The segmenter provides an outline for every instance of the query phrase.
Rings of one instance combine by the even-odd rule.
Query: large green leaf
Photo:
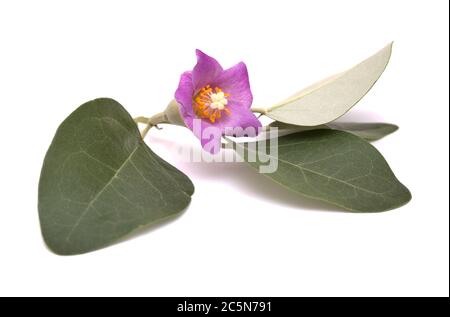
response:
[[[350,69],[334,76],[330,77],[295,94],[286,100],[269,108],[264,114],[275,120],[288,123],[305,126],[315,126],[328,123],[340,117],[352,108],[372,87],[384,71],[390,59],[392,47],[392,42],[377,53]]]
[[[315,126],[299,126],[285,123],[277,121],[273,121],[275,122],[270,123],[268,127],[277,127],[278,129],[279,135],[284,135],[298,132],[305,131],[320,129],[332,129],[344,131],[349,132],[362,138],[368,141],[375,141],[380,139],[398,130],[398,126],[392,124],[386,123],[363,123],[341,122],[332,122],[325,125]]]
[[[189,203],[194,190],[193,184],[186,176],[153,153],[142,140],[136,125],[126,110],[118,103],[111,99],[96,99],[82,105],[61,124],[45,157],[39,185],[39,215],[43,237],[50,249],[56,253],[65,255],[84,253],[109,245],[139,228],[174,216],[182,211]]]
[[[360,212],[373,212],[384,211],[398,207],[408,202],[411,197],[409,190],[399,182],[382,156],[372,145],[358,137],[343,131],[321,129],[301,132],[283,136],[278,139],[278,146],[267,140],[267,149],[259,149],[252,143],[235,143],[239,150],[244,150],[244,158],[253,167],[258,169],[262,166],[268,166],[267,159],[276,160],[278,167],[276,171],[265,175],[276,182],[288,188],[305,196],[327,202],[351,211]],[[256,162],[252,160],[250,154],[256,157]],[[275,146],[278,152],[274,151]]]

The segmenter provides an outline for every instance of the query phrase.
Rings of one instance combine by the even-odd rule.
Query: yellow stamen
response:
[[[227,115],[231,115],[231,112],[229,108],[227,108],[228,102],[227,98],[231,95],[223,92],[219,87],[212,88],[208,85],[200,89],[200,90],[193,99],[193,107],[195,114],[199,117],[203,119],[209,119],[211,123],[215,123],[219,119],[222,117],[221,112],[224,111]]]

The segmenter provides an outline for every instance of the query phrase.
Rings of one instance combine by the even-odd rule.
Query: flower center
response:
[[[212,88],[208,85],[200,90],[194,98],[193,107],[195,114],[199,117],[203,119],[209,119],[213,123],[222,116],[222,110],[228,115],[232,114],[227,107],[229,94],[225,93],[218,87]]]

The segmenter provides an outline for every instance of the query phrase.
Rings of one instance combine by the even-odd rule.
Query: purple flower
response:
[[[259,121],[250,109],[253,98],[250,87],[247,69],[245,64],[241,62],[228,69],[224,70],[216,60],[199,50],[196,50],[197,62],[193,70],[184,72],[181,76],[178,88],[175,93],[175,98],[179,106],[180,113],[186,126],[193,131],[196,137],[200,139],[203,148],[213,154],[220,151],[221,135],[248,136],[256,136],[261,125]]]

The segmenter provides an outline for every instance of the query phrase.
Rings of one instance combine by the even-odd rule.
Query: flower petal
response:
[[[245,63],[241,62],[234,66],[222,72],[215,80],[212,84],[212,86],[216,86],[221,88],[225,92],[230,94],[229,103],[232,108],[242,108],[249,109],[252,103],[253,99],[250,87],[248,72]]]
[[[227,135],[239,137],[247,136],[248,137],[254,137],[258,135],[262,126],[261,122],[257,118],[254,113],[249,110],[240,113],[233,118],[230,116],[231,120],[227,120],[229,121],[223,128],[224,134]]]
[[[223,133],[223,130],[215,125],[206,120],[198,119],[200,118],[196,118],[191,121],[192,127],[191,129],[196,137],[200,140],[203,149],[211,153],[211,154],[215,154],[219,152],[221,148],[221,137]]]
[[[201,51],[197,49],[196,51],[197,59],[197,63],[193,70],[192,77],[195,91],[199,91],[198,90],[214,81],[223,71],[223,69],[219,63],[213,58],[209,56]]]
[[[192,105],[192,99],[194,92],[194,88],[192,80],[192,71],[187,71],[181,75],[179,84],[178,88],[175,93],[175,98],[180,107],[180,113],[184,121],[189,128],[192,129],[192,118],[195,116]],[[191,121],[186,119],[191,118]]]

